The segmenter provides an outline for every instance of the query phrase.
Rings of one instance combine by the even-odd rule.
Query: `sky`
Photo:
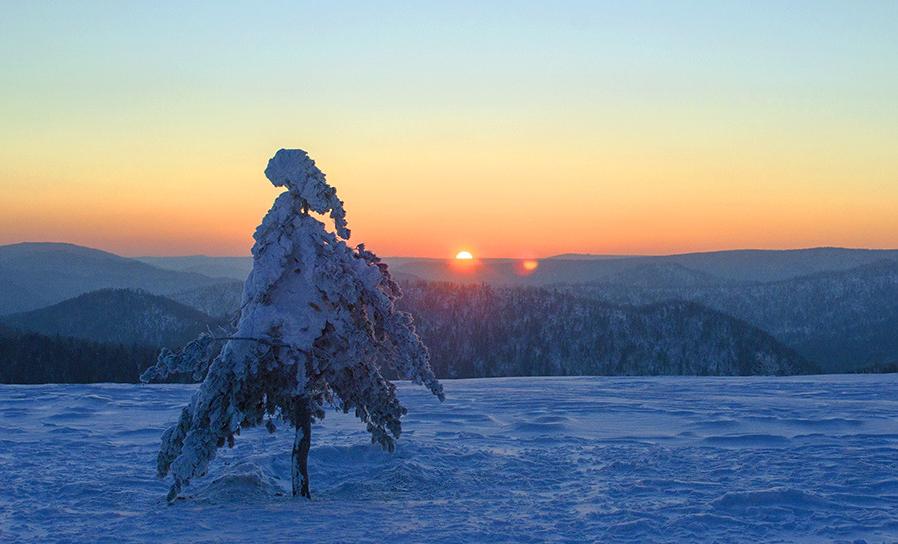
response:
[[[0,2],[0,244],[28,241],[67,241],[129,255],[247,255],[253,231],[278,192],[262,175],[268,159],[281,147],[307,149],[345,202],[353,239],[382,255],[443,257],[465,248],[480,257],[536,258],[561,253],[654,254],[740,248],[788,248],[822,246],[898,248],[898,2],[358,2],[29,2]]]

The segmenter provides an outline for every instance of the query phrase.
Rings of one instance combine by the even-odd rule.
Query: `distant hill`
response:
[[[620,306],[582,299],[556,292],[533,288],[495,288],[488,285],[470,285],[419,283],[405,286],[401,306],[415,316],[416,327],[430,350],[435,371],[441,377],[476,377],[530,375],[726,375],[795,374],[816,371],[814,365],[761,330],[742,321],[694,303],[672,302],[640,307]]]
[[[863,367],[898,360],[898,261],[882,260],[846,270],[822,272],[780,281],[719,286],[695,286],[668,288],[601,283],[570,286],[568,292],[616,303],[640,305],[670,300],[695,301],[744,320],[767,331],[779,340],[820,364],[826,371],[851,371]]]
[[[655,258],[726,279],[747,282],[767,282],[784,280],[816,273],[846,270],[884,260],[898,260],[898,250],[852,249],[846,248],[825,247],[817,248],[790,250],[741,250],[686,254]]]
[[[41,308],[84,293],[105,288],[135,288],[158,294],[165,294],[216,283],[220,281],[195,273],[165,270],[137,261],[102,251],[69,244],[55,243],[22,243],[12,245],[0,246],[0,315]]]
[[[155,348],[164,347],[176,348],[191,340],[201,332],[219,325],[220,321],[192,308],[163,297],[143,292],[119,289],[105,289],[81,295],[43,309],[2,317],[2,323],[7,327],[47,335],[58,335],[100,342],[143,345]]]

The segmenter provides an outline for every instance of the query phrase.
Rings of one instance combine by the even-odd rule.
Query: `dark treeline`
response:
[[[127,383],[137,382],[141,371],[155,361],[158,352],[155,348],[102,343],[57,336],[48,336],[32,333],[19,333],[4,329],[0,331],[0,383],[10,384],[122,382]]]
[[[858,373],[870,374],[875,373],[898,373],[898,362],[893,363],[887,363],[877,364],[862,368],[855,373]]]

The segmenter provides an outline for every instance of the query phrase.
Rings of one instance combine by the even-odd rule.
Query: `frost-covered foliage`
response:
[[[206,375],[209,367],[220,349],[222,343],[210,334],[204,333],[177,351],[173,351],[164,347],[159,354],[155,365],[146,369],[140,376],[140,380],[145,383],[156,382],[163,382],[181,377],[189,377],[192,382],[202,381]]]
[[[164,433],[158,460],[159,477],[172,473],[174,480],[168,498],[172,501],[193,477],[204,474],[218,447],[232,443],[242,428],[263,424],[273,431],[273,420],[281,418],[298,429],[294,465],[308,452],[310,422],[322,418],[327,404],[354,414],[365,423],[373,441],[391,452],[401,431],[400,420],[405,410],[396,397],[394,385],[385,379],[380,369],[387,367],[443,398],[443,392],[430,367],[428,352],[413,328],[411,315],[397,310],[394,303],[402,294],[383,263],[362,245],[352,248],[345,241],[349,236],[343,205],[321,171],[303,150],[281,150],[270,160],[265,174],[274,185],[286,187],[254,233],[253,269],[245,283],[240,316],[234,333],[216,349],[216,339],[203,335],[178,353],[162,352],[156,368],[146,372],[147,379],[178,372],[207,373],[189,405],[184,408],[178,422]],[[330,214],[336,233],[308,213]],[[303,494],[308,495],[306,477]]]

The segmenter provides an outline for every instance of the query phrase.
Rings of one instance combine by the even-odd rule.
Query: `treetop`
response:
[[[342,201],[336,196],[336,189],[327,183],[325,175],[303,149],[280,149],[269,161],[264,173],[275,187],[286,187],[289,192],[302,201],[303,206],[315,212],[322,214],[329,214],[334,221],[338,236],[348,240],[350,234],[345,218],[345,212]]]

